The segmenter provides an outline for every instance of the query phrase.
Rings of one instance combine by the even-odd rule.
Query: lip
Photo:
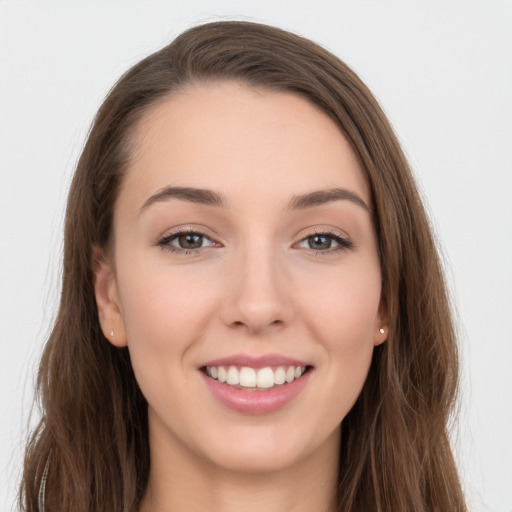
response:
[[[277,354],[268,354],[260,356],[256,356],[245,354],[236,354],[230,356],[208,361],[201,365],[201,368],[209,366],[223,366],[250,367],[256,369],[260,369],[266,367],[293,366],[311,366],[311,363],[301,360]]]
[[[230,409],[243,414],[260,415],[272,413],[287,405],[303,390],[309,381],[313,367],[304,361],[275,354],[270,354],[262,356],[252,356],[240,354],[208,361],[199,368],[199,373],[209,390],[220,403]],[[218,381],[208,376],[203,370],[207,366],[234,366],[241,367],[245,366],[257,369],[266,367],[287,366],[301,366],[308,367],[308,371],[299,378],[290,383],[283,384],[270,389],[262,391],[254,389],[240,389]]]

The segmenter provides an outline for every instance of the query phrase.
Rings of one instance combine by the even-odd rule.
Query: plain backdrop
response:
[[[472,512],[512,512],[512,1],[283,1],[176,0],[171,2],[0,1],[0,511],[15,511],[14,502],[31,408],[37,360],[54,317],[59,290],[63,211],[70,178],[92,117],[114,81],[133,63],[165,44],[187,27],[204,21],[231,18],[268,22],[318,41],[352,66],[372,89],[393,123],[421,186],[442,247],[447,274],[457,313],[463,361],[460,416],[452,439]]]

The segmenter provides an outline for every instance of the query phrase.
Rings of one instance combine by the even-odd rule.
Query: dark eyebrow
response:
[[[210,190],[187,187],[180,187],[168,186],[159,190],[145,201],[141,208],[141,211],[145,209],[156,202],[164,201],[173,198],[194,203],[221,207],[225,207],[225,201],[222,195],[216,192]]]
[[[294,196],[288,205],[288,209],[303,209],[339,200],[347,200],[352,202],[361,207],[366,211],[371,212],[370,207],[356,194],[345,189],[336,188],[332,189],[322,190],[295,196]]]
[[[141,212],[156,202],[164,201],[173,198],[194,203],[220,207],[225,207],[226,203],[224,197],[220,194],[211,190],[188,187],[179,187],[169,186],[161,189],[145,201],[141,208]],[[300,195],[293,196],[287,207],[290,210],[299,209],[303,209],[339,200],[348,200],[356,204],[369,212],[371,211],[367,204],[356,194],[345,189],[334,188],[325,190],[316,191]]]

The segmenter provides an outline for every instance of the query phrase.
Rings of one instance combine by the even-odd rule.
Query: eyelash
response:
[[[210,241],[212,246],[217,245],[214,241],[204,233],[197,230],[189,229],[180,229],[161,238],[156,245],[167,251],[187,256],[187,255],[199,253],[204,247],[188,249],[174,246],[170,244],[180,237],[186,235],[194,235]],[[324,237],[333,241],[338,244],[336,247],[323,250],[316,250],[310,247],[309,250],[315,251],[315,255],[331,255],[340,251],[352,249],[354,246],[353,242],[333,231],[317,231],[301,239],[298,243],[302,243],[315,237]]]
[[[202,238],[202,239],[206,239],[212,242],[212,246],[216,244],[207,235],[197,230],[191,229],[180,229],[161,238],[157,243],[159,247],[172,253],[176,253],[185,255],[189,255],[195,253],[199,253],[200,250],[205,248],[204,247],[188,249],[174,246],[170,243],[182,236],[189,235],[196,235]]]
[[[347,238],[331,230],[325,231],[317,231],[301,239],[299,243],[302,243],[308,240],[317,237],[324,237],[333,241],[337,243],[338,246],[324,250],[316,250],[315,255],[327,256],[337,252],[352,249],[354,246],[353,242]],[[311,250],[315,249],[309,248]]]

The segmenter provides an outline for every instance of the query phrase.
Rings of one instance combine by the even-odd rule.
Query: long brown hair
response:
[[[455,337],[442,271],[428,220],[403,152],[379,104],[354,72],[336,57],[309,40],[269,26],[244,22],[216,22],[192,28],[161,50],[140,61],[119,80],[98,111],[71,185],[66,215],[62,293],[58,316],[42,357],[37,381],[43,416],[28,445],[19,504],[28,512],[36,512],[44,493],[46,511],[103,512],[136,512],[147,483],[149,470],[147,405],[134,377],[127,348],[114,348],[101,333],[93,288],[93,246],[107,247],[112,233],[112,214],[121,181],[130,160],[130,140],[137,123],[149,108],[187,84],[221,80],[237,80],[249,85],[298,94],[317,105],[337,123],[359,160],[373,196],[374,215],[381,260],[384,305],[389,316],[389,336],[386,343],[376,347],[366,383],[356,403],[342,423],[339,478],[339,511],[347,512],[466,511],[446,428],[456,393],[458,368]]]

